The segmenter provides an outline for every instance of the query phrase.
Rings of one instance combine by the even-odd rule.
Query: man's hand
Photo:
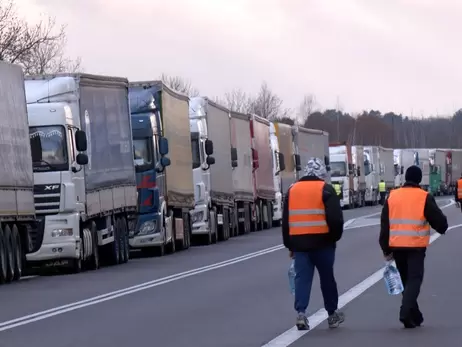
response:
[[[393,259],[393,253],[391,253],[387,255],[385,254],[384,253],[384,257],[386,261],[392,261]]]
[[[294,254],[293,251],[289,251],[289,256],[292,260],[294,258]]]

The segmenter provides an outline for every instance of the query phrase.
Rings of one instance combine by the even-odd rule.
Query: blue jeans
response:
[[[329,247],[306,252],[294,252],[295,284],[295,299],[294,308],[299,313],[305,313],[309,303],[315,267],[319,274],[322,294],[324,301],[324,306],[329,315],[333,314],[338,309],[338,293],[337,286],[334,275],[335,247]]]

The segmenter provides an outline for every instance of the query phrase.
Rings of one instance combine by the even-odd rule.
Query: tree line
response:
[[[462,127],[462,108],[450,117],[438,117],[416,118],[392,112],[382,112],[378,110],[370,110],[357,114],[352,114],[345,112],[339,108],[322,110],[318,107],[314,94],[306,94],[295,109],[285,107],[282,98],[272,91],[267,83],[263,82],[258,92],[254,94],[238,89],[233,90],[220,97],[213,97],[213,100],[234,111],[245,113],[253,113],[272,121],[290,124],[298,124],[307,128],[319,129],[329,132],[331,142],[346,142],[358,145],[378,145],[394,148],[462,148],[462,137],[458,133],[458,129]],[[67,39],[65,25],[58,25],[55,18],[49,16],[34,24],[28,22],[18,14],[14,0],[0,0],[0,60],[20,65],[26,74],[38,74],[68,72],[83,72],[81,57],[71,58],[64,53]],[[171,76],[162,73],[160,77],[170,88],[193,97],[200,95],[199,90],[189,81],[179,76]]]

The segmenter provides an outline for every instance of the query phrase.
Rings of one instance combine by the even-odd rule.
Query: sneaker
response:
[[[297,317],[296,324],[297,329],[300,330],[309,330],[309,323],[307,318],[305,314],[301,313],[299,313]]]
[[[328,317],[328,322],[329,328],[337,328],[340,324],[344,322],[345,318],[345,316],[343,312],[339,311],[335,311],[333,314]]]

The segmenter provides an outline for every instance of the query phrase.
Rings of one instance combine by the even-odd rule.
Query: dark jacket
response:
[[[432,194],[428,194],[427,197],[424,210],[424,216],[429,223],[431,227],[441,234],[444,234],[448,228],[447,218],[437,204]],[[381,227],[379,241],[381,247],[384,255],[388,255],[393,252],[394,249],[389,247],[389,216],[388,199],[383,206],[381,217]],[[409,189],[421,189],[419,185],[407,181],[402,188]],[[424,248],[412,248],[415,249],[426,249]]]
[[[303,235],[289,236],[288,210],[289,206],[290,187],[287,193],[284,202],[282,220],[282,230],[284,246],[290,250],[296,252],[304,252],[309,250],[322,248],[330,246],[335,246],[337,241],[341,239],[343,232],[343,213],[340,205],[340,201],[333,187],[329,184],[325,184],[323,190],[323,201],[325,208],[325,214],[326,220],[329,230],[328,234]],[[305,176],[300,179],[300,181],[321,181],[317,177]]]

